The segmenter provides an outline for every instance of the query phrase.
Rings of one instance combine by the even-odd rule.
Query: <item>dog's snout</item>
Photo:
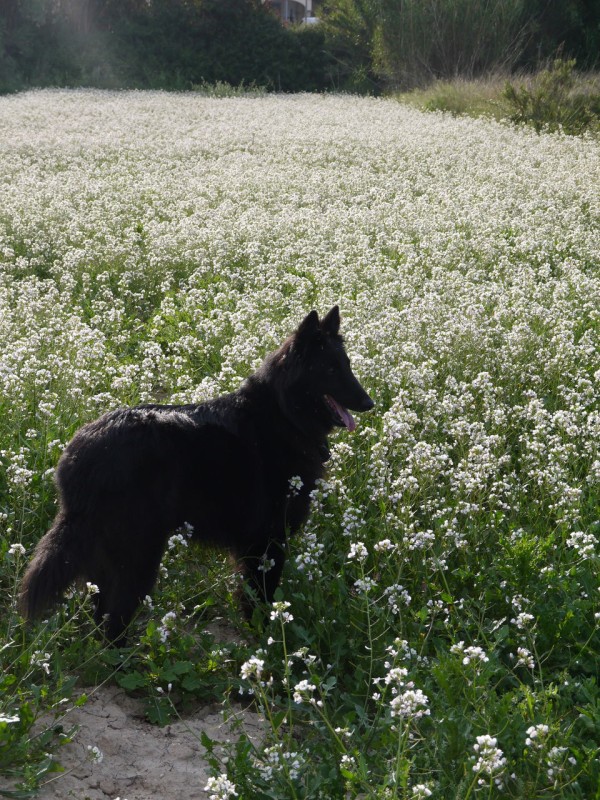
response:
[[[372,409],[375,405],[373,400],[367,395],[365,395],[358,410],[362,412],[368,411]]]

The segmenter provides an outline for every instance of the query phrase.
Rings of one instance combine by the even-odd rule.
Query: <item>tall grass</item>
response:
[[[382,5],[383,12],[375,50],[379,70],[386,78],[389,85],[405,88],[420,86],[434,79],[450,79],[459,76],[469,79],[495,70],[510,69],[517,61],[522,52],[528,34],[524,3],[520,0],[489,0],[482,2],[467,0],[385,0]]]
[[[510,128],[493,122],[424,114],[391,101],[338,97],[222,98],[154,93],[39,92],[1,99],[3,207],[0,211],[0,457],[0,577],[1,591],[0,791],[27,796],[55,769],[68,728],[68,710],[88,684],[110,679],[145,697],[148,717],[158,724],[186,711],[189,700],[223,698],[226,712],[242,700],[258,706],[265,719],[265,737],[259,744],[243,733],[225,749],[203,738],[214,773],[206,792],[212,797],[277,798],[591,798],[598,788],[600,612],[598,589],[600,308],[598,195],[600,154],[596,141]],[[55,511],[52,472],[62,448],[80,424],[113,406],[155,400],[197,402],[236,386],[312,307],[324,310],[339,301],[352,365],[378,406],[353,435],[335,434],[327,479],[315,491],[313,513],[302,535],[293,541],[280,593],[265,629],[247,630],[246,644],[215,642],[204,630],[215,609],[240,624],[234,598],[237,580],[221,555],[188,548],[185,531],[173,533],[157,590],[134,624],[129,650],[107,651],[93,634],[87,586],[39,625],[25,628],[14,609],[15,589],[27,558]]]
[[[597,133],[600,128],[600,79],[596,73],[576,72],[574,60],[555,59],[545,67],[532,74],[492,74],[484,78],[468,80],[463,78],[434,81],[424,88],[402,93],[396,95],[401,101],[418,108],[430,111],[442,111],[457,115],[482,116],[531,126],[538,132],[554,132],[558,130],[571,135],[580,135],[584,133]]]

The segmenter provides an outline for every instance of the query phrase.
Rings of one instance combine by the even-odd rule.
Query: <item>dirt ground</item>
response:
[[[78,726],[74,741],[58,749],[57,756],[65,771],[51,776],[39,795],[40,800],[117,800],[203,800],[209,796],[204,790],[209,775],[200,736],[203,730],[214,740],[223,741],[233,737],[230,723],[225,723],[219,705],[209,705],[184,719],[162,728],[145,721],[141,701],[131,697],[118,687],[106,686],[87,690],[88,700],[84,706],[70,710],[62,722],[65,730]],[[252,738],[260,738],[262,725],[260,717],[253,712],[240,710],[246,732]],[[98,748],[102,757],[94,758],[90,748]]]

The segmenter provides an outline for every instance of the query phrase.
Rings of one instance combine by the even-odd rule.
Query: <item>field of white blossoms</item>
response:
[[[78,687],[109,678],[147,698],[148,718],[162,723],[200,698],[256,703],[266,718],[265,740],[256,744],[243,735],[225,751],[204,740],[215,773],[206,790],[212,798],[569,798],[600,798],[600,631],[600,147],[597,140],[534,133],[487,121],[425,115],[387,100],[313,96],[214,99],[191,94],[42,91],[0,98],[0,586],[0,766],[16,797],[24,797],[58,767],[61,735],[33,724],[41,713],[77,702]],[[317,490],[310,522],[294,543],[269,627],[245,632],[245,644],[215,641],[203,628],[214,615],[237,618],[231,567],[220,553],[190,550],[184,530],[172,537],[158,590],[137,621],[129,651],[107,651],[94,635],[87,598],[79,592],[43,624],[25,627],[15,609],[15,590],[32,546],[46,529],[54,510],[53,466],[76,427],[111,407],[147,401],[197,402],[235,387],[313,306],[322,312],[339,302],[350,360],[377,405],[353,433],[334,434],[328,479]]]

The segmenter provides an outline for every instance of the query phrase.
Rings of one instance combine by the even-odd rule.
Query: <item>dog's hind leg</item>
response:
[[[126,631],[138,608],[145,598],[151,592],[155,582],[158,569],[158,564],[156,570],[143,574],[132,575],[127,569],[120,570],[118,575],[113,575],[108,579],[100,582],[94,618],[97,624],[102,628],[107,641],[116,646],[124,646],[126,642]]]
[[[94,617],[96,622],[103,630],[106,640],[117,646],[124,646],[126,642],[126,630],[143,600],[152,592],[157,576],[163,551],[157,540],[150,538],[141,552],[131,549],[113,555],[112,563],[108,564],[107,559],[101,559],[101,568],[94,577],[94,583],[98,584],[99,592],[95,599],[96,606]]]

